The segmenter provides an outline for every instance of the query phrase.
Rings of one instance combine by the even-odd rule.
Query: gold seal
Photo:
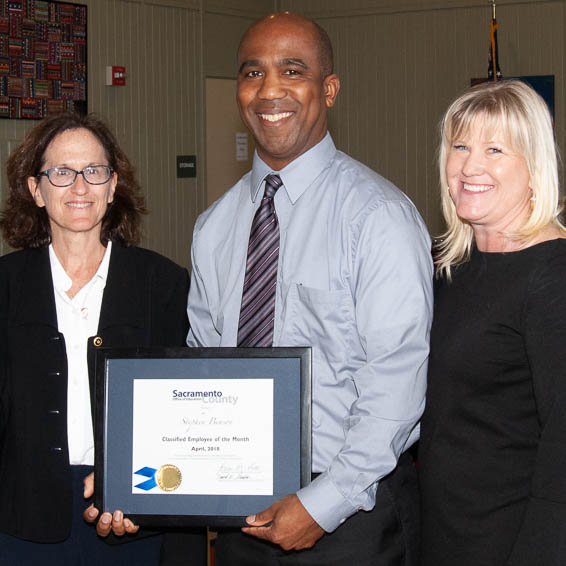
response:
[[[164,491],[174,491],[181,485],[182,479],[181,471],[175,465],[167,464],[159,468],[155,475],[155,479],[160,488]]]

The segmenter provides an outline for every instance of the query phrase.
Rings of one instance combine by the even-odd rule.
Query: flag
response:
[[[492,0],[492,17],[490,25],[490,45],[489,54],[488,75],[488,79],[493,81],[502,80],[502,75],[499,64],[498,49],[498,42],[497,35],[498,25],[496,19],[496,7],[495,0]]]

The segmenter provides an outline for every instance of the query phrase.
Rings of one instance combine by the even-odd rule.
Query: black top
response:
[[[507,564],[531,566],[556,566],[566,564],[566,240],[560,239],[542,243],[514,253],[482,253],[474,250],[470,261],[455,270],[452,282],[437,280],[429,368],[429,383],[420,444],[420,479],[422,494],[422,564],[428,566],[501,566]]]

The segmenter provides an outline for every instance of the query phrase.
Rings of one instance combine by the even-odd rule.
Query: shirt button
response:
[[[94,338],[93,343],[95,347],[99,347],[103,345],[102,344],[103,342],[101,337],[99,336],[98,336]]]

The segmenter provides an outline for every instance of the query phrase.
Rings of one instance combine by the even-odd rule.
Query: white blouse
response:
[[[50,244],[49,253],[54,290],[58,325],[58,331],[64,334],[68,368],[67,413],[68,444],[70,465],[94,465],[94,446],[87,357],[87,344],[88,338],[97,334],[102,300],[107,278],[111,251],[111,242],[108,242],[105,254],[94,277],[70,300],[66,292],[72,287],[72,281],[63,268]]]

